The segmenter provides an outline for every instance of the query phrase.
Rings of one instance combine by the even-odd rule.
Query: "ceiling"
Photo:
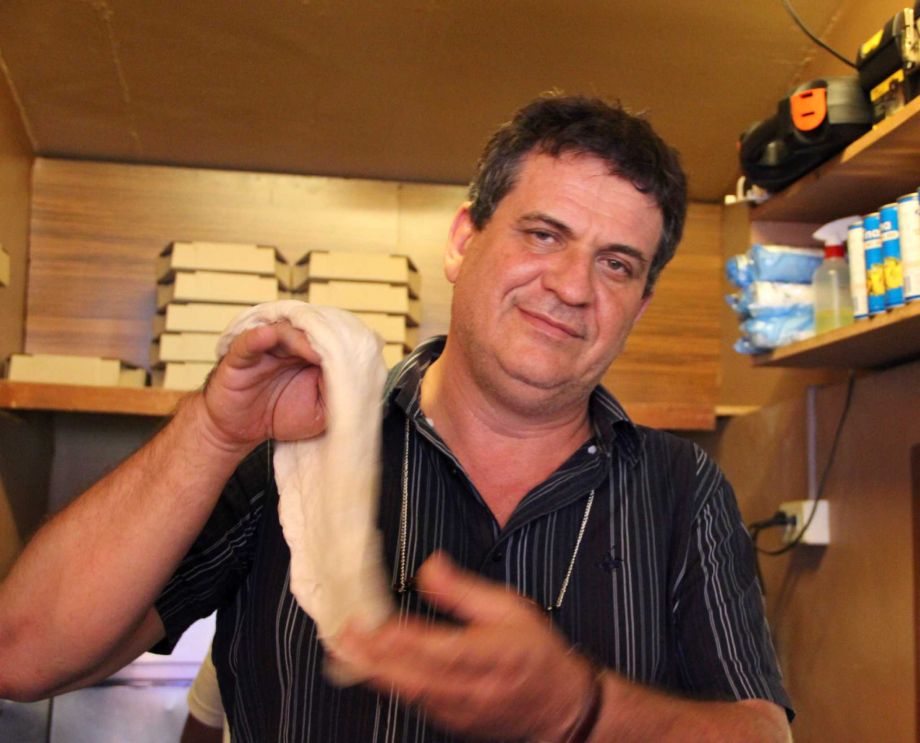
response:
[[[467,183],[480,148],[491,131],[527,99],[549,89],[619,98],[630,110],[645,111],[658,130],[682,152],[695,200],[718,201],[737,176],[735,141],[747,124],[770,115],[815,49],[776,1],[738,2],[731,0],[490,0],[0,0],[0,57],[37,155],[444,183]],[[840,0],[798,0],[800,15],[819,36],[832,24]]]

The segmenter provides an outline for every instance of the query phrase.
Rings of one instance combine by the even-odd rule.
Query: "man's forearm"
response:
[[[43,527],[30,542],[0,588],[0,696],[35,697],[94,668],[134,631],[205,522],[226,480],[246,452],[221,447],[209,433],[200,393],[185,399],[171,422],[152,440]]]
[[[602,677],[603,697],[599,719],[588,741],[592,743],[614,740],[630,743],[634,741],[688,741],[723,743],[754,741],[769,743],[789,743],[791,736],[785,713],[780,706],[764,700],[751,700],[736,702],[700,702],[673,697],[627,681],[613,672],[605,672]]]

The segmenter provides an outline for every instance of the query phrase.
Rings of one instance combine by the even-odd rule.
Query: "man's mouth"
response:
[[[581,326],[570,323],[543,312],[531,309],[526,309],[518,305],[517,308],[529,323],[552,336],[563,338],[571,338],[582,339],[585,335],[584,331]]]

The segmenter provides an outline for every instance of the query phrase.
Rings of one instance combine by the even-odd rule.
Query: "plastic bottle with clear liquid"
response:
[[[853,323],[854,317],[850,286],[849,269],[845,258],[843,245],[825,245],[824,260],[813,275],[814,306],[815,312],[815,332],[818,334]]]

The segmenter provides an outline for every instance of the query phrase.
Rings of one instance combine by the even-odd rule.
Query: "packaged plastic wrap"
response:
[[[799,309],[793,310],[767,317],[750,318],[741,323],[740,328],[743,337],[733,346],[738,353],[751,354],[765,352],[788,344],[806,339],[814,335],[814,316],[813,309],[809,307],[803,310]]]
[[[806,284],[811,283],[813,273],[823,261],[823,249],[815,248],[762,244],[752,245],[746,254],[733,256],[726,261],[726,274],[732,283],[742,289],[757,281],[785,282]]]
[[[751,283],[740,291],[726,297],[727,304],[741,317],[766,317],[785,314],[791,311],[804,311],[813,306],[813,290],[812,285],[783,282],[756,281]]]

